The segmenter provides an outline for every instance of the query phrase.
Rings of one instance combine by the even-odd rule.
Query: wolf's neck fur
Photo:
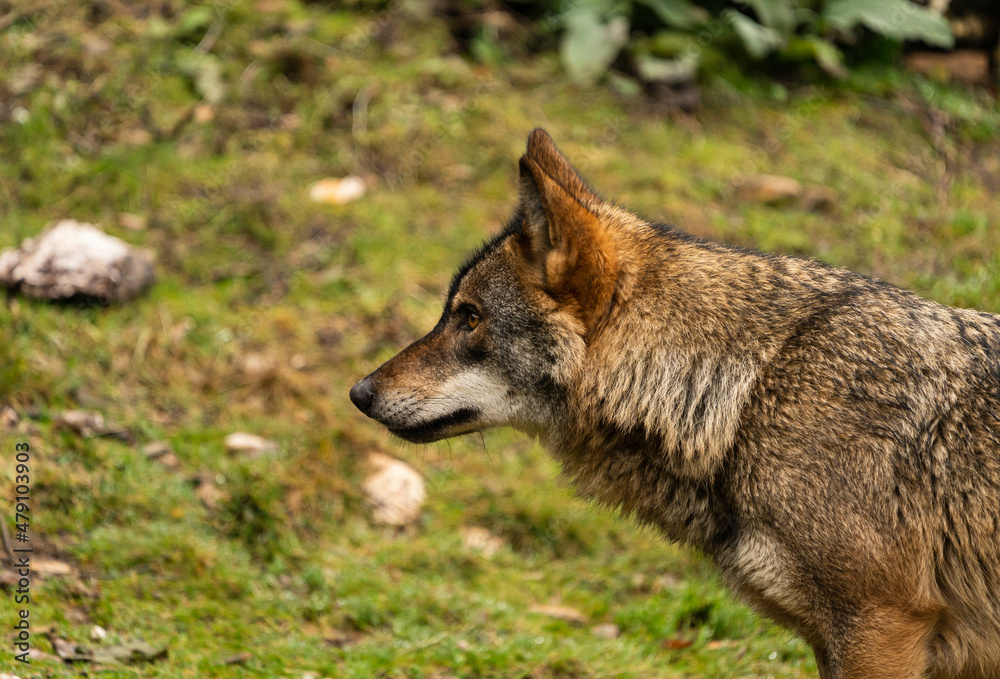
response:
[[[844,284],[840,272],[811,263],[728,249],[668,231],[658,232],[647,226],[623,237],[644,239],[647,253],[651,244],[662,261],[640,270],[623,266],[619,299],[599,334],[586,348],[587,355],[570,391],[571,405],[567,423],[549,436],[551,447],[583,494],[604,501],[661,528],[674,539],[708,548],[735,517],[727,516],[724,499],[718,497],[722,465],[737,436],[742,414],[762,370],[779,350],[795,324],[786,311],[807,306],[808,299]],[[802,269],[789,277],[789,268]]]

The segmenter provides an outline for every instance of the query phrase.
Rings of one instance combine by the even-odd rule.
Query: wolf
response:
[[[406,441],[424,443],[507,424],[539,437],[581,492],[659,529],[668,539],[696,547],[712,560],[731,589],[760,613],[795,631],[812,646],[823,679],[1000,679],[1000,315],[943,306],[885,283],[814,261],[766,254],[710,242],[637,216],[592,191],[543,130],[535,129],[521,158],[518,207],[513,218],[461,266],[451,282],[440,320],[430,332],[353,386],[349,397],[360,410]]]

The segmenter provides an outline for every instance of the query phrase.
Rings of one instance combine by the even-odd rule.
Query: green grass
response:
[[[346,397],[350,384],[433,325],[451,270],[513,209],[517,160],[530,128],[544,125],[592,184],[644,214],[726,242],[817,258],[888,280],[949,304],[1000,311],[1000,173],[997,110],[972,95],[921,83],[897,72],[856,74],[847,84],[792,88],[778,101],[771,86],[724,72],[705,85],[705,108],[694,117],[672,118],[640,101],[567,85],[551,55],[485,67],[448,52],[445,26],[417,9],[334,10],[319,4],[237,1],[205,7],[169,0],[149,16],[125,3],[83,6],[14,2],[17,19],[0,33],[0,215],[0,247],[12,246],[60,217],[89,221],[156,253],[159,283],[137,302],[108,308],[52,305],[12,296],[0,308],[0,400],[23,415],[22,430],[2,433],[2,497],[13,495],[12,445],[27,439],[33,450],[33,529],[79,576],[33,581],[34,646],[51,653],[41,629],[87,644],[93,623],[109,629],[109,641],[138,639],[169,648],[169,659],[146,665],[104,667],[99,676],[478,677],[814,677],[809,648],[732,600],[703,559],[572,495],[543,451],[510,430],[429,446],[402,446],[357,412]],[[401,456],[426,475],[429,499],[420,524],[402,533],[373,525],[359,489],[366,453],[378,450]],[[732,187],[752,172],[782,174],[835,189],[839,200],[825,214],[742,203]],[[131,431],[136,442],[82,438],[58,429],[53,420],[66,407],[96,410]],[[368,175],[374,186],[362,199],[338,208],[308,202],[308,184],[350,173]],[[221,439],[236,429],[277,439],[281,453],[252,461],[226,455]],[[492,558],[463,547],[462,527],[486,527],[505,542]],[[46,662],[15,668],[5,645],[0,665],[24,676],[75,676],[80,669]],[[535,604],[571,605],[590,621],[581,627],[529,612]],[[180,462],[176,470],[146,459],[140,447],[159,438],[169,440]],[[195,479],[208,475],[224,495],[212,508],[199,499]],[[589,627],[607,621],[622,628],[620,639],[598,639]],[[134,232],[119,225],[121,214],[141,214],[148,227]],[[694,642],[682,650],[663,647],[668,638]],[[12,606],[3,606],[0,624],[13,624]],[[213,100],[211,120],[193,112]],[[243,651],[250,654],[242,665],[223,664]],[[226,89],[211,89],[213,68]]]

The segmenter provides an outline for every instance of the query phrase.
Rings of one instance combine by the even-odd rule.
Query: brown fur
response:
[[[437,329],[357,385],[351,395],[366,412],[412,440],[430,440],[504,423],[539,434],[583,493],[630,513],[678,541],[699,547],[715,561],[731,589],[762,613],[797,631],[814,647],[822,678],[834,679],[1000,678],[1000,316],[944,307],[871,279],[809,261],[765,255],[705,242],[645,220],[595,197],[542,130],[534,131],[522,161],[520,219],[459,273]],[[484,319],[474,332],[461,324],[471,308]],[[448,399],[471,405],[449,416]]]

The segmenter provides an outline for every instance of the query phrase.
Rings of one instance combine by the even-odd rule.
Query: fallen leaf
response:
[[[11,407],[5,405],[0,411],[0,427],[10,430],[15,429],[20,421],[20,417],[16,411]]]
[[[98,663],[131,662],[149,662],[166,658],[168,653],[167,647],[157,648],[147,643],[140,641],[133,641],[99,648],[93,651],[91,655],[93,662]]]
[[[584,625],[587,621],[587,617],[582,613],[576,609],[569,607],[558,605],[535,605],[530,608],[529,612],[547,616],[577,625]]]
[[[29,652],[29,659],[33,662],[48,662],[63,663],[62,659],[55,655],[44,652],[32,647]],[[0,675],[1,679],[3,675]]]
[[[91,33],[87,33],[79,38],[86,54],[90,56],[101,56],[107,54],[112,51],[112,46],[111,42],[102,36]]]
[[[242,652],[229,657],[223,660],[223,664],[228,665],[243,665],[252,659],[253,655],[249,652]]]
[[[142,451],[145,456],[154,460],[164,455],[172,452],[172,448],[169,442],[161,440],[152,441],[144,445]]]
[[[79,646],[74,642],[64,639],[50,636],[50,641],[56,653],[62,660],[71,662],[78,661],[90,661],[91,657],[85,648]]]
[[[591,628],[591,634],[596,637],[606,639],[617,639],[620,635],[621,631],[619,627],[612,623],[602,623]]]
[[[68,662],[90,662],[107,664],[125,662],[147,662],[167,658],[167,649],[154,647],[147,643],[140,641],[134,641],[100,647],[93,651],[68,640],[50,636],[50,641],[59,657]]]
[[[148,145],[153,141],[153,135],[147,130],[141,127],[133,126],[120,131],[117,136],[117,140],[121,143],[128,146],[140,147]]]
[[[710,650],[719,650],[735,646],[738,642],[731,640],[713,640],[706,643],[705,649]]]
[[[333,630],[323,639],[323,643],[328,646],[336,648],[344,648],[355,643],[360,639],[362,635],[353,631]]]
[[[351,175],[341,179],[327,178],[320,180],[310,185],[309,191],[310,199],[316,202],[341,205],[362,197],[366,191],[366,183],[363,178]]]
[[[146,229],[148,224],[147,218],[141,215],[129,213],[120,213],[118,216],[118,222],[120,226],[135,231],[141,231]]]
[[[90,616],[85,609],[75,606],[64,606],[63,613],[67,622],[77,625],[83,625],[90,622]]]
[[[196,123],[203,124],[212,121],[215,116],[215,110],[210,104],[198,104],[194,110],[194,119]]]
[[[77,410],[66,410],[57,417],[56,421],[58,425],[71,430],[80,435],[87,438],[103,433],[107,430],[107,426],[101,413]]]
[[[267,453],[275,453],[278,449],[277,444],[273,441],[264,438],[257,435],[244,432],[235,432],[226,436],[224,440],[224,444],[227,450],[232,453],[241,453],[245,456],[251,459]]]
[[[208,509],[214,509],[218,506],[220,502],[228,498],[228,494],[219,488],[215,483],[214,475],[207,473],[203,473],[195,479],[196,486],[195,493],[196,495]]]
[[[175,471],[181,468],[181,464],[179,458],[175,455],[169,442],[165,441],[152,441],[144,446],[142,451],[147,458],[155,461],[167,468]]]
[[[664,640],[661,644],[661,646],[666,649],[675,650],[684,649],[690,647],[694,643],[690,640],[678,638]]]
[[[31,570],[37,574],[44,576],[60,576],[72,574],[72,567],[67,563],[58,560],[50,559],[32,559],[30,566]]]
[[[797,180],[784,176],[762,174],[746,177],[737,187],[737,193],[743,201],[774,205],[785,203],[799,197],[802,193],[802,186]]]
[[[837,200],[837,193],[832,189],[828,187],[816,185],[811,185],[805,187],[799,200],[802,209],[813,212],[827,211],[833,208]]]
[[[935,80],[941,81],[954,80],[985,84],[990,84],[989,59],[988,51],[982,50],[955,50],[947,53],[921,52],[916,52],[907,55],[904,60],[905,65],[908,69]]]

